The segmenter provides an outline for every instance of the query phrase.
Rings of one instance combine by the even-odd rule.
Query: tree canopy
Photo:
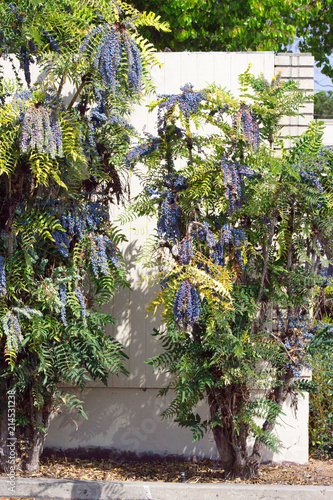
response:
[[[329,57],[332,53],[333,49],[333,35],[332,31],[333,21],[333,4],[332,0],[320,0],[316,2],[308,2],[308,5],[298,22],[297,27],[297,35],[303,38],[300,43],[300,50],[303,51],[311,52],[315,59],[317,66],[320,67],[323,73],[333,79],[333,69]]]
[[[333,91],[324,92],[326,91],[315,92],[314,99],[314,117],[318,119],[333,119]]]
[[[167,0],[163,2],[156,0],[133,0],[133,4],[140,10],[151,9],[160,15],[163,20],[168,22],[171,28],[170,32],[158,32],[152,28],[147,28],[146,33],[150,32],[155,45],[161,51],[168,49],[175,51],[231,51],[262,50],[285,51],[287,46],[295,40],[295,36],[303,37],[299,48],[304,52],[310,52],[314,55],[317,66],[323,66],[323,72],[327,75],[333,77],[333,72],[328,58],[333,49],[332,24],[332,0],[311,1],[305,0],[263,0],[259,1],[253,0],[222,2],[217,2],[209,0]]]

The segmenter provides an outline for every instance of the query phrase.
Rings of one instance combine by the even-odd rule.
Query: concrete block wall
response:
[[[313,95],[314,87],[314,57],[309,54],[292,53],[288,54],[284,53],[280,53],[275,56],[275,74],[281,73],[281,81],[286,81],[292,79],[298,81],[300,90],[305,90],[311,95]],[[286,136],[297,136],[303,133],[306,129],[309,123],[313,118],[314,109],[313,105],[313,101],[309,101],[300,109],[303,116],[285,117],[281,120],[281,125],[285,125],[281,131],[282,138],[284,138],[286,147],[290,147],[292,143],[291,139],[286,139]]]

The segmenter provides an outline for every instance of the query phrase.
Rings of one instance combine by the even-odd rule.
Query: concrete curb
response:
[[[8,479],[0,476],[0,496],[15,497],[32,497],[40,499],[65,500],[182,500],[289,500],[333,500],[333,486],[305,486],[234,484],[235,483],[222,484],[184,483],[142,482],[92,481],[82,480],[34,478],[36,479],[16,478],[15,485],[15,491],[8,489],[9,485]]]

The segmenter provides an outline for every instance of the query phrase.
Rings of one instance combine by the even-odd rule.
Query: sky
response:
[[[320,69],[315,66],[314,77],[314,89],[320,91],[318,90],[326,91],[333,90],[333,83],[331,79],[325,75],[321,73]],[[299,40],[301,39],[296,39],[296,40],[292,45],[288,46],[288,50],[292,50],[291,51],[296,53],[300,52],[298,48]],[[330,58],[331,63],[333,66],[333,54]]]
[[[319,68],[315,67],[314,82],[314,88],[315,90],[319,90],[326,91],[333,90],[333,84],[331,79],[325,75],[321,73]],[[331,56],[330,59],[332,66],[333,64],[333,56]]]

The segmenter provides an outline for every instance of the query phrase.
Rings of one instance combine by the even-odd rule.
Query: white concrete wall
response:
[[[117,295],[114,302],[113,309],[114,314],[118,319],[116,327],[109,329],[127,346],[129,358],[128,367],[130,374],[129,378],[121,377],[113,377],[111,383],[112,387],[134,387],[161,388],[165,385],[166,377],[160,374],[154,374],[151,367],[144,362],[158,352],[158,345],[151,335],[153,328],[159,324],[159,317],[147,318],[145,308],[154,295],[154,291],[136,284],[147,274],[140,265],[133,265],[138,251],[156,226],[156,221],[152,221],[142,218],[127,224],[124,229],[129,242],[124,249],[129,264],[128,268],[132,291],[127,290]],[[195,89],[204,88],[206,84],[215,82],[232,91],[235,96],[239,95],[238,88],[238,75],[243,72],[252,64],[251,72],[258,76],[262,71],[270,81],[274,75],[274,56],[273,52],[221,53],[195,53],[183,52],[181,53],[159,53],[159,58],[163,65],[161,69],[154,67],[152,74],[157,89],[156,94],[180,93],[180,87],[187,83],[192,83]],[[152,94],[141,106],[136,109],[132,122],[139,131],[144,130],[155,135],[157,114],[148,112],[146,104],[157,97]],[[131,195],[134,196],[141,190],[139,180],[133,176],[131,180]]]
[[[159,324],[158,316],[147,318],[145,308],[154,295],[154,290],[137,284],[147,272],[135,262],[138,250],[155,227],[155,221],[142,218],[128,224],[123,228],[129,242],[123,248],[128,265],[128,274],[132,289],[120,292],[115,298],[111,312],[117,319],[117,325],[108,329],[124,344],[129,357],[128,368],[130,372],[130,377],[111,377],[108,389],[96,383],[84,395],[86,413],[90,416],[88,421],[69,414],[67,409],[53,421],[45,446],[64,449],[69,448],[95,446],[140,452],[170,453],[201,456],[216,457],[217,453],[211,435],[196,443],[192,443],[191,432],[178,428],[174,423],[160,419],[160,414],[170,398],[157,398],[158,389],[165,385],[168,377],[164,374],[157,374],[144,362],[159,351],[159,346],[151,335],[153,328]],[[197,90],[209,83],[217,83],[238,95],[237,77],[252,63],[251,73],[258,75],[262,72],[269,81],[279,69],[283,69],[283,78],[292,77],[302,79],[302,86],[307,89],[313,88],[313,59],[302,55],[274,56],[274,52],[217,53],[162,53],[158,56],[163,65],[162,69],[154,68],[152,74],[159,94],[179,92],[179,88],[186,83],[192,83]],[[283,443],[280,455],[266,451],[264,460],[281,461],[285,460],[306,464],[308,457],[308,397],[304,399],[299,398],[297,420],[288,400],[284,409],[286,416],[281,417],[281,425],[277,426],[276,433]],[[133,122],[139,131],[144,127],[152,134],[155,130],[156,114],[148,112],[145,106],[148,100],[135,110]],[[286,121],[287,133],[298,134],[304,129],[305,121],[294,124],[293,119]],[[132,196],[140,190],[139,181],[132,176],[131,188]],[[10,77],[13,73],[7,60],[6,65],[6,76]],[[311,116],[312,110],[311,105],[307,109],[306,124]],[[207,407],[204,403],[199,410],[207,416]],[[37,78],[38,72],[34,70],[33,81]],[[68,87],[68,94],[73,91]]]
[[[325,129],[324,127],[323,143],[328,146],[333,146],[333,120],[331,119],[327,119],[325,120],[321,120],[325,122],[324,123]]]
[[[112,312],[118,320],[115,328],[110,330],[126,346],[129,357],[128,368],[130,372],[130,377],[111,377],[110,388],[93,388],[85,395],[86,409],[89,416],[89,422],[80,420],[77,429],[65,413],[54,421],[47,440],[47,446],[64,448],[95,446],[140,452],[171,453],[200,456],[217,457],[215,445],[210,434],[200,441],[192,444],[192,434],[169,421],[162,420],[158,417],[170,398],[157,398],[158,389],[164,386],[168,377],[162,374],[157,374],[144,362],[159,351],[159,346],[151,335],[154,326],[158,326],[159,320],[158,316],[147,318],[145,308],[154,295],[154,290],[137,284],[146,273],[142,266],[133,264],[138,251],[155,226],[155,221],[140,219],[127,224],[124,229],[129,241],[124,248],[128,264],[129,277],[133,291],[126,290],[118,294],[114,301]],[[237,77],[252,63],[251,71],[257,76],[262,72],[269,81],[279,69],[283,61],[270,52],[252,53],[183,53],[159,53],[160,60],[163,64],[162,69],[154,68],[153,75],[158,94],[179,92],[179,88],[189,81],[197,89],[203,88],[205,84],[215,82],[228,89],[237,97],[238,93]],[[280,454],[265,451],[264,460],[287,461],[306,463],[308,458],[308,397],[299,399],[297,419],[289,400],[284,407],[285,414],[276,428],[276,433],[283,443]],[[139,131],[144,127],[150,134],[155,132],[156,113],[148,113],[145,103],[136,110],[133,121]],[[131,187],[132,196],[141,189],[137,179],[132,178]],[[287,131],[296,134],[302,131],[303,121],[300,128],[293,128]],[[306,88],[311,87],[311,75],[307,75]],[[200,410],[206,417],[208,410],[204,403]],[[296,77],[303,74],[301,70],[297,74],[290,75]],[[277,60],[280,66],[276,69]]]
[[[171,400],[170,396],[159,398],[157,389],[121,388],[99,388],[88,389],[84,394],[85,407],[89,420],[69,413],[66,409],[53,421],[45,446],[58,449],[99,447],[139,453],[150,452],[161,454],[175,454],[201,458],[206,457],[216,459],[218,456],[212,434],[208,433],[202,440],[193,443],[191,431],[179,427],[169,419],[161,421],[160,414]],[[308,415],[308,397],[298,398],[296,414],[289,398],[284,406],[285,415],[279,418],[275,431],[276,436],[282,441],[280,453],[274,453],[266,449],[263,456],[263,462],[271,461],[276,462],[286,461],[304,464],[308,459],[308,437],[307,433]],[[208,418],[208,409],[204,401],[198,410],[202,417]],[[254,444],[251,439],[249,445]]]

